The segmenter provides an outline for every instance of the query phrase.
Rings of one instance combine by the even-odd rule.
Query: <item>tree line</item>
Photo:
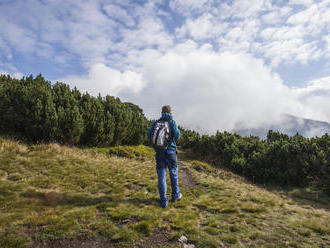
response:
[[[40,74],[34,78],[33,76],[25,77],[19,80],[12,78],[8,75],[0,75],[0,134],[19,138],[27,142],[58,142],[62,144],[92,146],[133,145],[141,144],[148,142],[145,133],[150,122],[146,119],[141,108],[131,103],[124,103],[118,98],[112,96],[100,97],[102,96],[94,97],[86,93],[83,94],[75,88],[72,89],[66,84],[58,82],[53,85]]]
[[[306,138],[298,134],[291,136],[270,130],[265,140],[253,136],[247,137],[243,137],[239,135],[226,132],[218,132],[214,135],[201,135],[195,131],[187,130],[182,130],[182,136],[179,144],[185,149],[189,149],[195,154],[214,163],[227,168],[236,173],[244,176],[254,182],[261,183],[273,183],[288,186],[288,185],[304,187],[311,187],[319,189],[330,195],[330,137],[327,133],[320,137]]]

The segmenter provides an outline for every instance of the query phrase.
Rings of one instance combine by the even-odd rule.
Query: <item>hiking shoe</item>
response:
[[[179,195],[176,199],[172,199],[173,202],[178,201],[182,199],[182,194],[180,192]]]
[[[168,206],[168,204],[161,204],[159,205],[163,208],[167,208]]]
[[[167,208],[168,206],[168,202],[166,201],[160,201],[160,206],[163,208]]]

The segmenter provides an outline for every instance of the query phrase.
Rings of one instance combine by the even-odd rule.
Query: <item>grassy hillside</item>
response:
[[[83,149],[64,147],[56,144],[27,146],[14,141],[0,138],[0,247],[182,247],[183,243],[177,242],[181,235],[185,235],[188,239],[187,243],[193,244],[197,247],[330,247],[330,208],[329,199],[315,196],[310,193],[297,190],[289,192],[272,191],[247,183],[243,179],[228,172],[214,168],[203,162],[190,160],[179,154],[181,161],[179,170],[181,190],[184,196],[180,202],[170,203],[168,209],[163,209],[158,206],[157,180],[152,151],[145,147],[119,147],[111,149],[111,153],[106,149]],[[119,157],[114,154],[125,156],[130,158]],[[315,200],[302,199],[310,198]]]

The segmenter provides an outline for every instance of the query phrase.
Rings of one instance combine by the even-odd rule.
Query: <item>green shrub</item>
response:
[[[40,73],[37,77],[29,76],[18,80],[5,75],[0,75],[0,134],[11,136],[30,142],[57,142],[63,144],[90,146],[131,145],[139,145],[147,142],[146,129],[150,123],[145,117],[142,110],[135,104],[121,102],[119,98],[110,96],[102,97],[101,96],[95,97],[91,96],[87,93],[83,94],[75,88],[71,89],[67,84],[59,82],[52,84],[44,79]]]
[[[330,137],[327,133],[321,137],[310,138],[305,138],[297,134],[291,137],[287,135],[277,132],[269,131],[266,140],[261,140],[257,137],[242,137],[237,134],[233,134],[226,132],[218,132],[214,135],[199,135],[195,132],[187,130],[182,130],[183,134],[180,143],[182,147],[190,149],[194,154],[215,164],[219,164],[228,168],[234,172],[245,176],[253,182],[264,183],[269,183],[305,187],[314,187],[330,195]],[[202,170],[202,166],[195,166],[197,170]]]

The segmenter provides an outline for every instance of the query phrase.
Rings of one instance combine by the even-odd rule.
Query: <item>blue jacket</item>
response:
[[[175,121],[173,119],[171,115],[167,113],[164,113],[160,119],[155,121],[148,130],[147,133],[148,137],[151,138],[152,132],[154,128],[155,123],[160,120],[170,121],[169,122],[171,134],[171,140],[169,146],[167,147],[167,151],[176,151],[177,147],[176,144],[176,140],[178,140],[180,136],[180,132]],[[157,149],[155,149],[156,151],[157,153]]]

